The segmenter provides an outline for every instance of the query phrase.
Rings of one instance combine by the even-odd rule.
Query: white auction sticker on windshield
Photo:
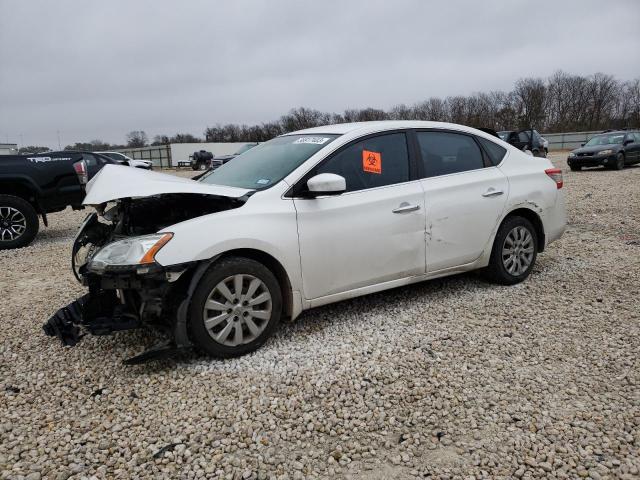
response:
[[[323,144],[327,142],[330,138],[324,137],[303,137],[299,138],[292,143],[296,144]]]
[[[265,185],[270,183],[270,180],[268,179],[260,179],[256,181],[256,184],[261,185]]]

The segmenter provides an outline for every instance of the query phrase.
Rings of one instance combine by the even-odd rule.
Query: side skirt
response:
[[[399,279],[376,284],[318,298],[306,301],[308,306],[305,308],[312,308],[344,300],[382,291],[398,287],[417,283],[428,280],[465,272],[477,269],[482,267],[483,255],[481,257],[467,264],[440,270],[421,275],[406,277]]]

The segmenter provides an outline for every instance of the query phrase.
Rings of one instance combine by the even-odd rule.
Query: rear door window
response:
[[[480,148],[471,136],[463,134],[444,132],[416,132],[422,159],[424,177],[431,177],[469,171],[484,168],[484,160]]]

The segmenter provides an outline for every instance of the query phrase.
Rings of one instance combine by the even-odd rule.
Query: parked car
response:
[[[246,152],[256,146],[259,143],[247,143],[239,148],[237,151],[230,155],[216,156],[212,165],[212,168],[216,168],[224,164],[238,156]]]
[[[497,132],[499,137],[504,141],[512,145],[521,150],[527,150],[537,157],[546,157],[548,150],[548,141],[541,136],[535,129],[524,129],[517,131],[501,131]],[[533,131],[533,140],[531,140],[532,136]]]
[[[257,349],[275,330],[282,317],[294,318],[306,309],[386,289],[481,268],[489,280],[508,285],[524,281],[531,272],[538,254],[564,233],[566,220],[562,173],[545,158],[534,158],[489,134],[465,126],[435,122],[387,121],[332,125],[289,133],[255,147],[243,154],[243,161],[229,162],[196,181],[152,172],[107,165],[88,185],[84,204],[96,206],[77,235],[74,253],[82,247],[92,252],[78,262],[78,276],[89,289],[87,294],[55,314],[44,326],[45,332],[73,346],[84,332],[101,334],[148,325],[170,332],[171,341],[129,361],[137,362],[193,346],[218,357],[238,356]]]
[[[191,155],[191,159],[190,163],[193,170],[201,170],[203,171],[209,169],[215,156],[210,152],[203,150],[195,152]]]
[[[23,247],[31,243],[39,231],[38,214],[42,217],[43,223],[47,226],[47,214],[63,210],[69,206],[75,209],[83,208],[84,189],[83,185],[106,164],[115,163],[110,159],[94,153],[74,151],[63,151],[24,155],[9,155],[0,157],[0,250]]]
[[[153,168],[153,162],[150,160],[133,159],[124,154],[119,152],[109,151],[105,151],[103,152],[95,152],[97,153],[110,158],[121,164],[136,168],[140,168],[149,170]]]
[[[640,163],[640,132],[623,130],[619,131],[612,131],[594,136],[580,148],[570,151],[567,162],[571,170],[578,171],[584,167],[603,166],[613,169],[619,170],[623,169],[625,165],[630,165]]]

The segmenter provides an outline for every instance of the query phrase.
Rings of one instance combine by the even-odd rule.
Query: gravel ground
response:
[[[288,323],[258,352],[239,359],[219,361],[192,354],[179,359],[133,367],[122,366],[121,361],[155,342],[149,334],[136,332],[86,340],[69,350],[42,334],[41,325],[53,312],[83,292],[68,269],[71,240],[85,213],[68,211],[50,216],[50,224],[29,248],[0,252],[3,275],[0,285],[0,478],[324,478],[640,478],[640,168],[628,168],[621,172],[594,170],[572,173],[558,155],[555,160],[564,170],[570,222],[564,237],[541,255],[529,281],[513,287],[491,286],[472,273],[372,295],[307,312],[294,322]]]

